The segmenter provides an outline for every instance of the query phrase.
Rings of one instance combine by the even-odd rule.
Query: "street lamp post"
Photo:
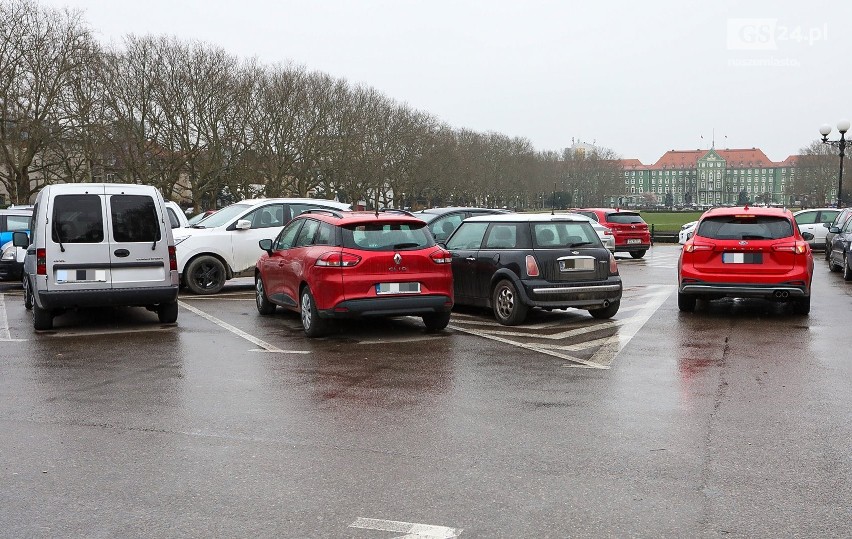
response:
[[[837,128],[840,134],[840,139],[835,141],[828,140],[828,136],[832,130],[830,126],[826,124],[820,127],[819,131],[822,136],[822,142],[838,148],[839,150],[840,163],[837,198],[837,208],[842,208],[842,191],[843,169],[844,154],[847,142],[845,135],[850,128],[850,120],[842,120],[837,124]]]

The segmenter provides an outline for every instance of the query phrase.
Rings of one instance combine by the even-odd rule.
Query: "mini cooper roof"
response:
[[[532,213],[508,213],[506,214],[495,214],[469,217],[463,222],[552,222],[557,221],[580,222],[589,222],[585,216],[570,214]]]

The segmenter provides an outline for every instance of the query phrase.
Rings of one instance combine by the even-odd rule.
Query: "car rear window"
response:
[[[763,239],[770,240],[790,237],[793,233],[791,221],[782,217],[749,215],[747,216],[720,216],[707,218],[700,222],[698,227],[697,236],[713,239],[726,240],[759,240]]]
[[[614,223],[621,224],[644,224],[644,221],[639,214],[631,213],[620,212],[618,213],[612,213],[607,215],[607,221]]]
[[[536,248],[566,248],[586,246],[602,247],[599,236],[588,222],[551,222],[547,223],[534,223],[533,228],[533,235]]]
[[[342,228],[342,237],[344,247],[356,249],[376,251],[399,250],[415,250],[425,248],[434,245],[434,241],[424,222],[416,223],[393,223],[385,222],[348,225]]]
[[[101,243],[104,239],[104,233],[101,197],[93,194],[76,194],[72,195],[59,195],[54,198],[53,215],[51,226],[51,235],[54,242],[63,243]]]
[[[110,200],[111,217],[113,237],[116,242],[151,242],[160,240],[161,236],[154,199],[150,196],[144,195],[111,195]]]

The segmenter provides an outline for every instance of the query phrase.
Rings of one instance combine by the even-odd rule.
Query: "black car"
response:
[[[847,219],[840,229],[840,227],[832,226],[829,231],[832,237],[830,248],[827,248],[829,269],[833,272],[843,271],[844,280],[852,281],[852,219]]]
[[[825,250],[824,252],[825,260],[830,262],[833,246],[833,240],[837,232],[845,226],[852,216],[852,208],[847,207],[841,210],[832,223],[826,225],[829,229],[825,237]]]
[[[507,210],[499,209],[475,207],[444,207],[440,208],[431,208],[413,213],[416,217],[427,223],[428,228],[437,242],[446,241],[462,221],[470,217],[481,215],[500,214],[510,213]]]
[[[622,294],[622,284],[615,258],[603,244],[589,221],[580,216],[541,214],[507,214],[471,217],[462,222],[445,244],[451,253],[456,305],[490,306],[501,325],[517,325],[524,321],[530,308],[557,309],[574,308],[585,309],[596,318],[611,318],[618,311]]]

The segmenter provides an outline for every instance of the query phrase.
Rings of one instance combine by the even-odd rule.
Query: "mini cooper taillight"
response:
[[[527,255],[525,260],[526,264],[526,272],[529,277],[539,277],[539,270],[536,259],[533,255]]]
[[[430,254],[430,258],[437,264],[450,264],[452,261],[451,254],[443,249],[438,249]]]
[[[613,254],[614,253],[610,253],[609,272],[613,275],[618,274],[618,268],[617,261]]]
[[[36,249],[36,255],[37,275],[47,275],[46,266],[46,249],[42,248]]]
[[[316,262],[315,265],[325,267],[352,267],[357,265],[361,261],[361,257],[353,254],[337,251],[324,253]]]
[[[805,254],[807,251],[807,243],[802,241],[797,241],[793,243],[788,243],[776,244],[771,247],[775,251],[792,252],[796,254]]]

